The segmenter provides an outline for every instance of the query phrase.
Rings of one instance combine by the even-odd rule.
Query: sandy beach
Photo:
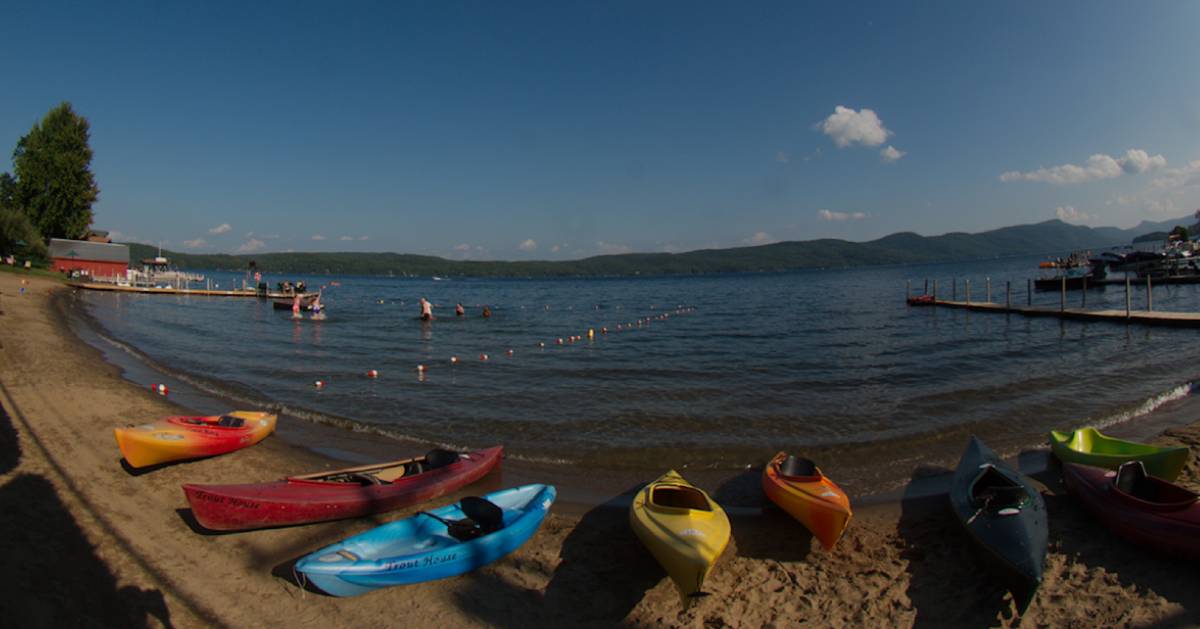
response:
[[[1182,626],[1200,623],[1200,576],[1193,566],[1146,554],[1095,524],[1064,490],[1055,466],[1040,475],[1050,516],[1050,547],[1044,584],[1028,612],[1018,619],[1008,598],[973,555],[941,496],[909,492],[901,499],[861,508],[835,552],[824,554],[799,524],[775,509],[733,517],[734,538],[706,585],[710,595],[682,614],[673,586],[629,530],[626,510],[609,506],[555,510],[534,539],[510,557],[466,576],[341,599],[302,589],[292,577],[293,561],[325,544],[412,513],[413,509],[366,519],[233,534],[210,534],[192,522],[180,485],[185,482],[247,482],[342,466],[278,437],[238,453],[135,474],[123,467],[111,429],[189,411],[128,381],[96,351],[70,333],[53,301],[57,292],[72,290],[49,280],[31,277],[20,295],[24,275],[0,272],[0,512],[0,531],[6,543],[0,616],[8,626],[198,627],[203,626],[529,626],[535,623],[581,626],[991,626]],[[1199,423],[1166,431],[1154,441],[1200,446]],[[749,470],[722,483],[753,495],[760,470]],[[485,488],[522,481],[534,472],[516,469],[484,482]],[[1193,459],[1179,482],[1200,489],[1200,468]]]

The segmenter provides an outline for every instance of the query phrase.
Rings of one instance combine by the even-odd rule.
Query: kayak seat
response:
[[[971,487],[971,495],[972,501],[976,506],[994,511],[1006,508],[1019,508],[1029,498],[1028,493],[1024,487],[1016,483],[1000,472],[993,465],[986,465]]]
[[[1135,497],[1150,502],[1157,502],[1158,494],[1158,486],[1149,481],[1144,465],[1141,461],[1130,461],[1121,465],[1118,471],[1115,483],[1118,490]]]
[[[664,485],[653,488],[650,502],[657,506],[695,510],[700,511],[712,511],[711,507],[702,492],[695,488],[671,485]]]
[[[817,468],[813,460],[790,455],[780,464],[779,470],[781,475],[791,477],[809,477],[817,475]]]
[[[459,454],[452,451],[441,449],[433,449],[426,454],[425,459],[425,463],[428,470],[436,469],[447,466],[456,462],[459,460]]]
[[[243,418],[227,415],[221,416],[217,423],[218,426],[235,428],[244,426],[245,422]]]
[[[472,496],[466,496],[460,502],[460,508],[467,517],[463,519],[453,520],[445,519],[428,512],[418,512],[438,520],[446,526],[448,535],[459,541],[469,541],[499,530],[503,527],[503,510],[493,503],[483,498]]]
[[[425,467],[420,460],[414,460],[404,465],[404,470],[403,477],[411,476],[425,472]]]

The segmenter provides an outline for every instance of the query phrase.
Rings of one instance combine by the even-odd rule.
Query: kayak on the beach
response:
[[[1149,474],[1172,482],[1179,476],[1189,457],[1190,450],[1187,446],[1163,447],[1117,439],[1104,435],[1095,429],[1088,427],[1068,432],[1050,431],[1050,444],[1053,452],[1060,461],[1083,464],[1115,470],[1126,462],[1136,460],[1142,462]]]
[[[1032,600],[1042,580],[1048,537],[1047,515],[1043,498],[1026,477],[1020,474],[1005,463],[979,439],[973,435],[954,473],[949,498],[952,508],[961,524],[1012,593],[1018,611],[1023,613]]]
[[[705,595],[702,587],[715,562],[725,549],[730,539],[730,523],[724,510],[702,490],[690,484],[672,469],[637,492],[630,509],[630,521],[633,531],[667,573],[679,591],[684,609],[688,607],[694,599]]]
[[[1200,495],[1149,474],[1142,462],[1133,461],[1124,464],[1116,471],[1070,463],[1063,464],[1064,479],[1069,490],[1073,492],[1088,511],[1117,535],[1137,544],[1177,558],[1200,559]]]
[[[354,596],[384,587],[422,582],[464,574],[494,562],[519,548],[537,532],[556,496],[556,489],[551,485],[532,484],[488,494],[484,497],[465,497],[461,502],[392,522],[326,547],[304,557],[296,563],[295,571],[327,593],[336,596]]]
[[[826,551],[831,551],[844,532],[852,516],[848,496],[810,460],[793,456],[780,451],[763,469],[762,483],[765,494],[773,502],[805,526],[820,542]]]
[[[326,521],[386,512],[430,500],[457,490],[480,479],[499,466],[503,452],[502,446],[463,454],[444,450],[433,450],[425,456],[297,476],[265,483],[220,485],[186,484],[182,487],[196,519],[203,527],[214,530],[242,530]]]
[[[248,411],[232,411],[221,416],[174,416],[152,423],[113,429],[123,458],[133,467],[138,468],[169,462],[224,454],[258,443],[274,431],[277,417],[274,413]]]

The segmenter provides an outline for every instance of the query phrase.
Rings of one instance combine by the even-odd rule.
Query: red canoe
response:
[[[480,479],[499,466],[504,448],[498,447],[462,454],[437,449],[422,457],[292,477],[275,482],[231,485],[184,484],[183,488],[195,517],[200,524],[211,530],[242,530],[326,521],[386,512],[426,501],[457,490]]]
[[[1087,509],[1117,535],[1142,546],[1175,557],[1200,558],[1200,495],[1156,477],[1147,475],[1141,463],[1135,461],[1124,464],[1116,471],[1070,463],[1063,463],[1064,477],[1068,488],[1076,494]]]

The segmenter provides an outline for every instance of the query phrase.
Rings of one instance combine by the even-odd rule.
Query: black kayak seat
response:
[[[981,508],[986,508],[992,511],[1021,507],[1029,497],[1026,489],[1003,474],[991,464],[984,466],[971,488],[971,497],[974,504]]]
[[[458,453],[443,449],[433,449],[426,454],[425,459],[425,467],[430,470],[448,466],[458,461],[460,457]]]
[[[460,508],[466,518],[456,520],[446,519],[429,512],[418,512],[439,521],[446,526],[447,534],[459,541],[469,541],[499,530],[503,527],[503,510],[493,503],[483,498],[473,496],[463,497],[460,503]]]
[[[414,460],[404,465],[404,472],[403,476],[412,476],[424,472],[426,469],[425,465],[419,460]]]
[[[789,455],[780,465],[780,474],[784,476],[795,477],[808,477],[817,475],[817,468],[814,461],[805,458]]]
[[[1128,461],[1119,467],[1115,481],[1116,488],[1122,492],[1145,501],[1155,502],[1158,494],[1157,487],[1149,481],[1144,465],[1141,461]]]
[[[217,423],[218,426],[227,427],[240,427],[244,426],[245,422],[243,418],[227,415],[221,416]]]

